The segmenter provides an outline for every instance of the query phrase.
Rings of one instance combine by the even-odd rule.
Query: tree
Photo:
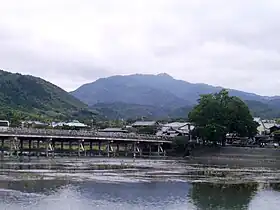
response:
[[[248,137],[252,137],[256,134],[257,130],[257,123],[253,119],[248,107],[242,100],[237,97],[233,96],[229,96],[228,91],[224,89],[219,92],[214,94],[210,94],[202,95],[198,101],[199,102],[193,109],[189,114],[189,121],[193,123],[196,127],[196,132],[198,136],[205,140],[216,142],[220,142],[224,143],[225,137],[227,133],[233,133],[241,137],[247,136]]]

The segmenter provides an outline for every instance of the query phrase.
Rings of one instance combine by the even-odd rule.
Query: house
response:
[[[274,120],[263,120],[260,118],[254,118],[254,121],[260,124],[259,125],[257,128],[257,132],[258,130],[259,135],[267,135],[271,133],[270,128],[274,128],[272,127],[277,126],[276,121]]]
[[[68,128],[67,127],[71,129],[84,129],[90,127],[87,125],[82,123],[77,120],[73,120],[73,121],[67,123],[61,122],[54,125],[52,126],[55,127],[64,127]]]
[[[158,126],[158,123],[155,121],[137,121],[135,122],[131,125],[131,126],[135,128],[140,127],[154,127]]]
[[[194,126],[192,125],[188,122],[171,122],[173,123],[168,123],[163,125],[160,130],[156,133],[156,135],[161,136],[169,136],[173,137],[178,136],[188,136],[190,132],[190,131],[194,129]]]
[[[121,128],[106,128],[99,131],[103,132],[116,133],[128,133],[128,130],[125,130]]]
[[[21,124],[22,127],[33,128],[45,128],[49,126],[49,124],[47,123],[42,122],[38,121],[22,121]]]
[[[280,130],[280,125],[277,125],[277,124],[269,128],[270,132],[270,134],[271,134],[276,131]]]
[[[132,127],[131,132],[134,129],[133,133],[134,132],[141,134],[148,134],[153,135],[155,134],[157,130],[159,125],[158,122],[154,121],[137,121],[131,125]]]
[[[57,127],[61,127],[65,126],[66,122],[52,122],[51,125],[53,128]]]

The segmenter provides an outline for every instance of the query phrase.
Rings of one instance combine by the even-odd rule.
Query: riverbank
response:
[[[244,167],[238,167],[238,165],[221,164],[205,163],[200,163],[195,158],[186,160],[182,159],[165,160],[147,159],[133,159],[111,158],[67,158],[37,159],[35,158],[19,160],[10,158],[0,161],[0,180],[50,180],[54,179],[78,181],[84,181],[88,180],[102,182],[141,182],[164,181],[200,182],[216,182],[229,183],[252,182],[280,182],[280,169],[273,167],[254,167],[250,166]]]
[[[206,164],[219,165],[223,165],[233,167],[267,167],[271,168],[280,169],[280,149],[274,148],[269,148],[247,147],[235,147],[228,146],[224,147],[210,147],[198,148],[192,151],[191,156],[187,158],[189,162],[194,163]]]

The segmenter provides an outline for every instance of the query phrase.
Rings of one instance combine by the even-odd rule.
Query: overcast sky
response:
[[[100,77],[118,74],[147,73],[156,74],[162,72],[166,72],[175,78],[198,83],[205,83],[243,90],[265,95],[280,95],[280,0],[274,0],[149,0],[7,0],[0,0],[0,69],[39,76],[56,84],[67,90],[72,90],[84,83],[93,81]]]

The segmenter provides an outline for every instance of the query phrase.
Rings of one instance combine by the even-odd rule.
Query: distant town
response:
[[[193,124],[187,121],[183,122],[182,121],[178,122],[176,121],[164,123],[159,121],[148,121],[142,120],[129,123],[127,122],[123,122],[123,125],[118,127],[116,126],[101,128],[94,124],[90,125],[85,124],[77,120],[66,122],[52,122],[50,123],[38,121],[21,121],[21,128],[40,129],[50,129],[73,130],[77,130],[84,131],[91,130],[110,134],[130,134],[128,133],[154,135],[158,137],[164,137],[173,138],[182,136],[187,137],[186,139],[190,140],[195,138],[197,140],[196,136],[191,132],[196,128]],[[280,138],[280,124],[277,123],[277,120],[272,120],[262,119],[258,117],[255,117],[254,120],[258,125],[257,130],[257,134],[254,139],[254,140],[247,138],[235,136],[232,134],[227,134],[227,143],[234,145],[244,145],[251,144],[263,146],[270,146],[268,145],[278,146]],[[0,126],[3,130],[4,127],[9,127],[9,122],[4,120],[0,120]]]

